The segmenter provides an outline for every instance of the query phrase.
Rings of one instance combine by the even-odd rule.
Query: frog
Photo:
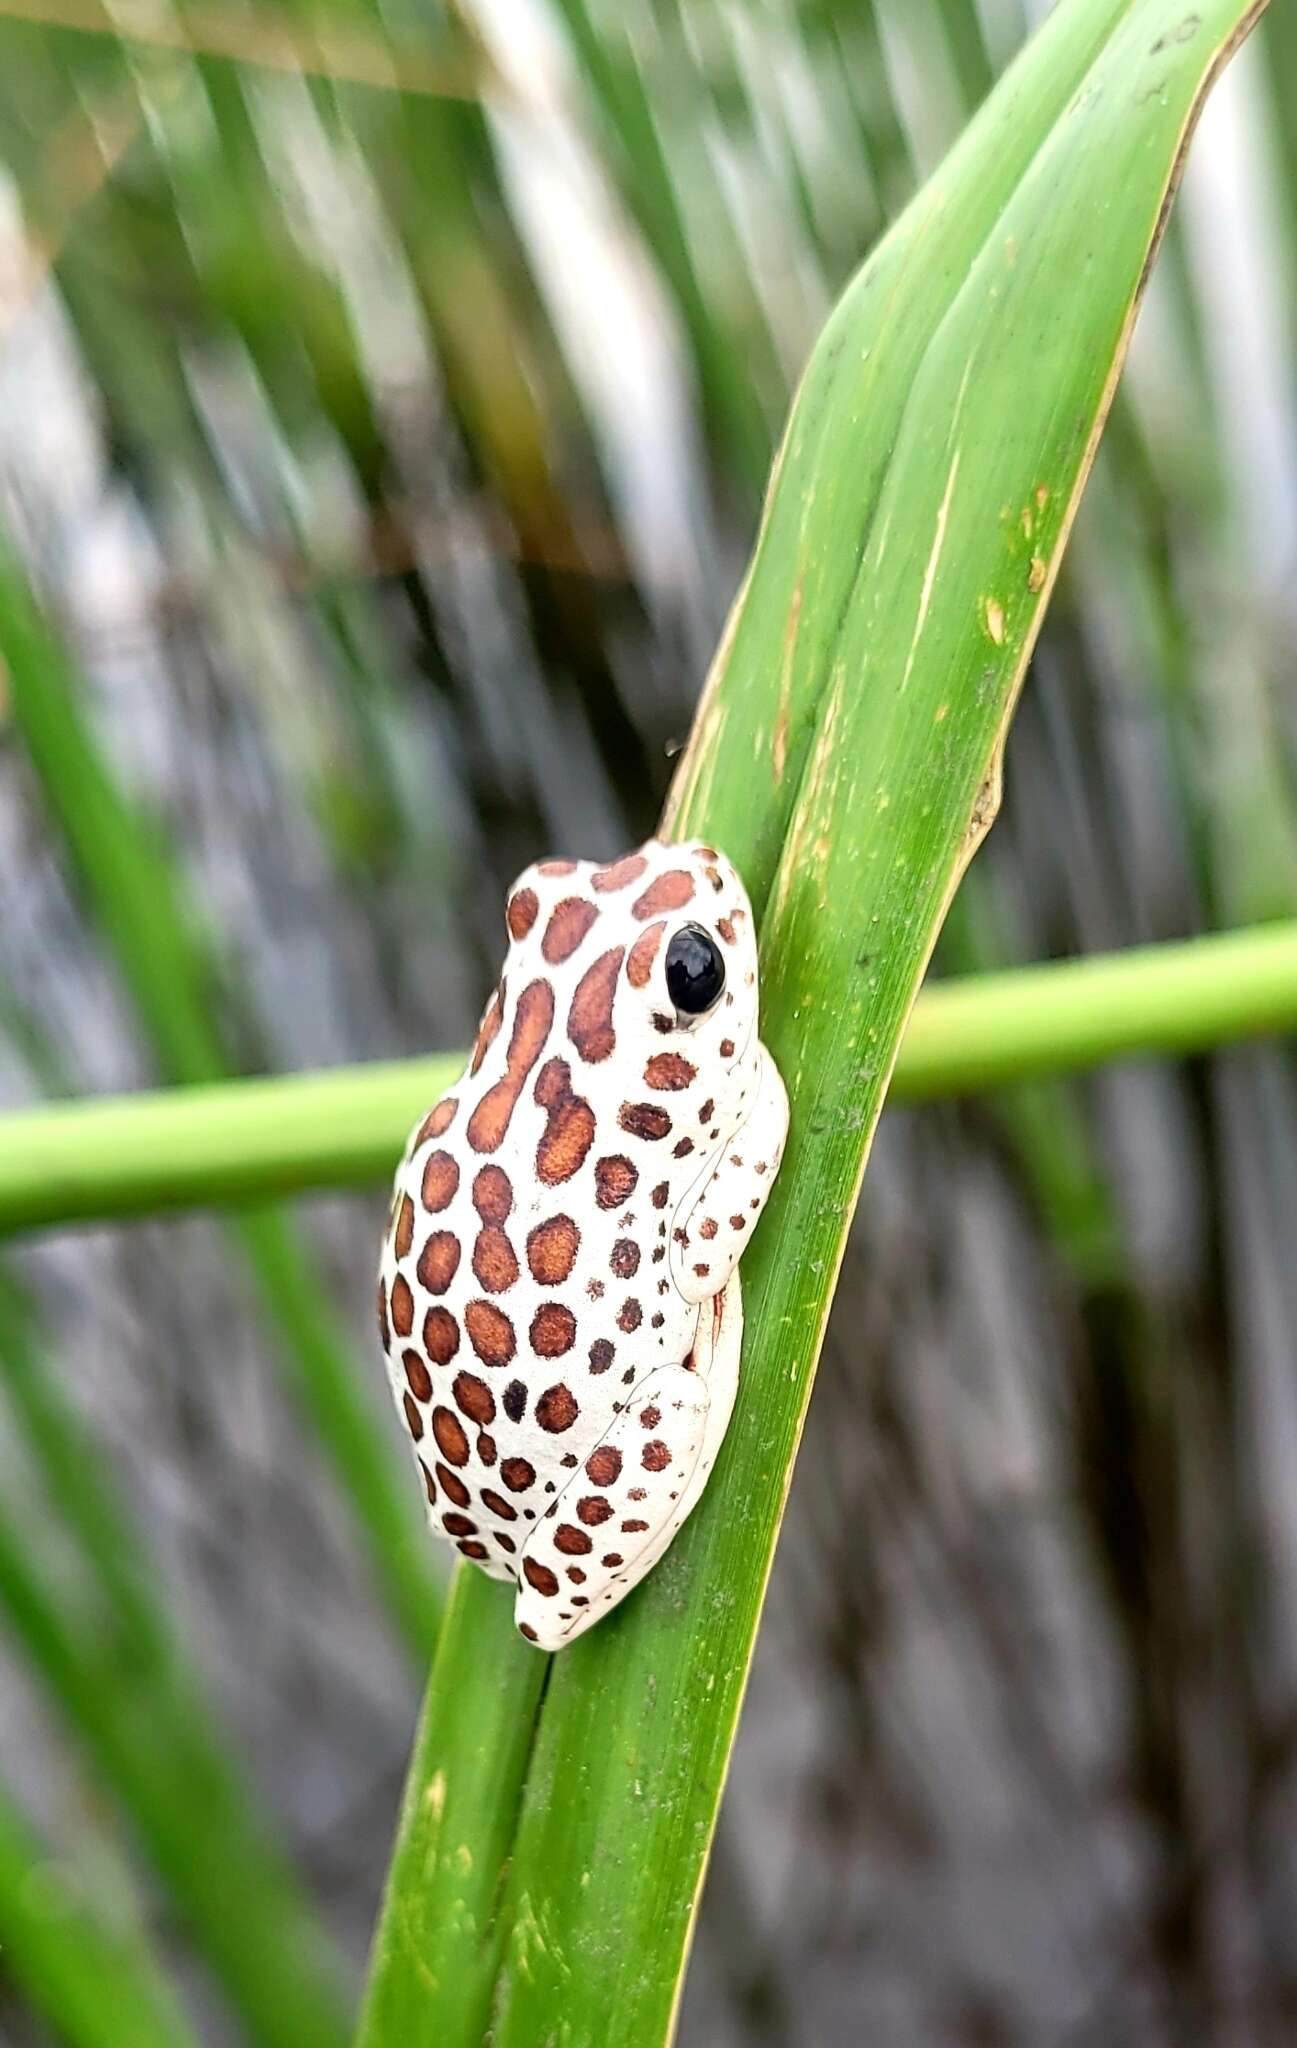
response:
[[[712,844],[652,839],[613,862],[543,858],[521,873],[506,897],[507,951],[463,1074],[413,1128],[396,1173],[378,1280],[378,1323],[393,1396],[423,1486],[430,1529],[485,1574],[515,1586],[514,1623],[539,1650],[561,1650],[616,1608],[661,1558],[701,1497],[729,1424],[739,1382],[743,1311],[738,1265],[767,1201],[784,1153],[789,1111],[784,1083],[759,1034],[758,949],[752,907],[735,865]]]

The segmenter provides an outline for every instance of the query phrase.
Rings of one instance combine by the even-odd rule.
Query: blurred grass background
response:
[[[752,534],[764,474],[799,367],[837,290],[1027,33],[1020,0],[476,0],[461,7],[3,0],[0,15],[0,722],[0,1103],[466,1044],[498,951],[503,887],[540,850],[608,856],[650,827]],[[1297,1192],[1297,1070],[1279,1046],[889,1115],[871,1167],[805,1443],[714,1862],[680,2036],[690,2043],[1281,2042],[1297,2021],[1297,1290],[1287,1243]],[[254,1215],[52,1235],[9,1252],[0,1314],[0,2040],[125,2044],[204,2043],[340,2041],[374,1918],[437,1594],[373,1352],[369,1302],[380,1192]],[[955,905],[938,968],[985,968],[1297,913],[1297,16],[1276,5],[1211,104],[1008,753],[1005,813]]]

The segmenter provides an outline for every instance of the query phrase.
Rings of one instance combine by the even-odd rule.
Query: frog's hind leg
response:
[[[636,1384],[605,1435],[532,1532],[522,1555],[514,1622],[528,1639],[548,1651],[562,1648],[611,1611],[663,1555],[700,1496],[728,1426],[737,1384],[741,1331],[737,1277],[715,1303],[703,1303],[690,1364],[657,1366]]]

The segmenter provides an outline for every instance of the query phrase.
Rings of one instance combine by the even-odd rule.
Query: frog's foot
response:
[[[514,1621],[525,1637],[547,1651],[564,1647],[614,1608],[661,1558],[699,1498],[728,1425],[737,1385],[742,1321],[737,1275],[721,1297],[703,1308],[690,1365],[660,1365],[639,1381],[605,1435],[532,1532],[523,1552]]]
[[[688,1300],[700,1302],[716,1295],[728,1282],[763,1210],[783,1153],[789,1114],[784,1084],[768,1053],[761,1047],[755,1100],[741,1129],[721,1153],[712,1172],[698,1186],[692,1201],[675,1220],[670,1251],[671,1269],[677,1290]]]

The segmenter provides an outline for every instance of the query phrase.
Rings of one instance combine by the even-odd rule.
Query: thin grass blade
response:
[[[186,908],[162,843],[123,797],[89,727],[67,656],[31,596],[15,551],[0,539],[0,653],[7,667],[11,710],[54,818],[94,907],[107,942],[169,1078],[188,1084],[212,1082],[228,1069],[214,1017],[219,1007],[220,975]],[[434,1636],[440,1598],[418,1514],[395,1451],[330,1310],[323,1277],[290,1219],[267,1208],[243,1212],[234,1223],[302,1410],[320,1435],[367,1543],[376,1580],[417,1653],[429,1649]]]
[[[128,1931],[109,1927],[82,1901],[64,1869],[32,1833],[6,1794],[0,1792],[0,1954],[4,1975],[29,2001],[66,2048],[197,2048],[197,2039],[143,1944]]]

